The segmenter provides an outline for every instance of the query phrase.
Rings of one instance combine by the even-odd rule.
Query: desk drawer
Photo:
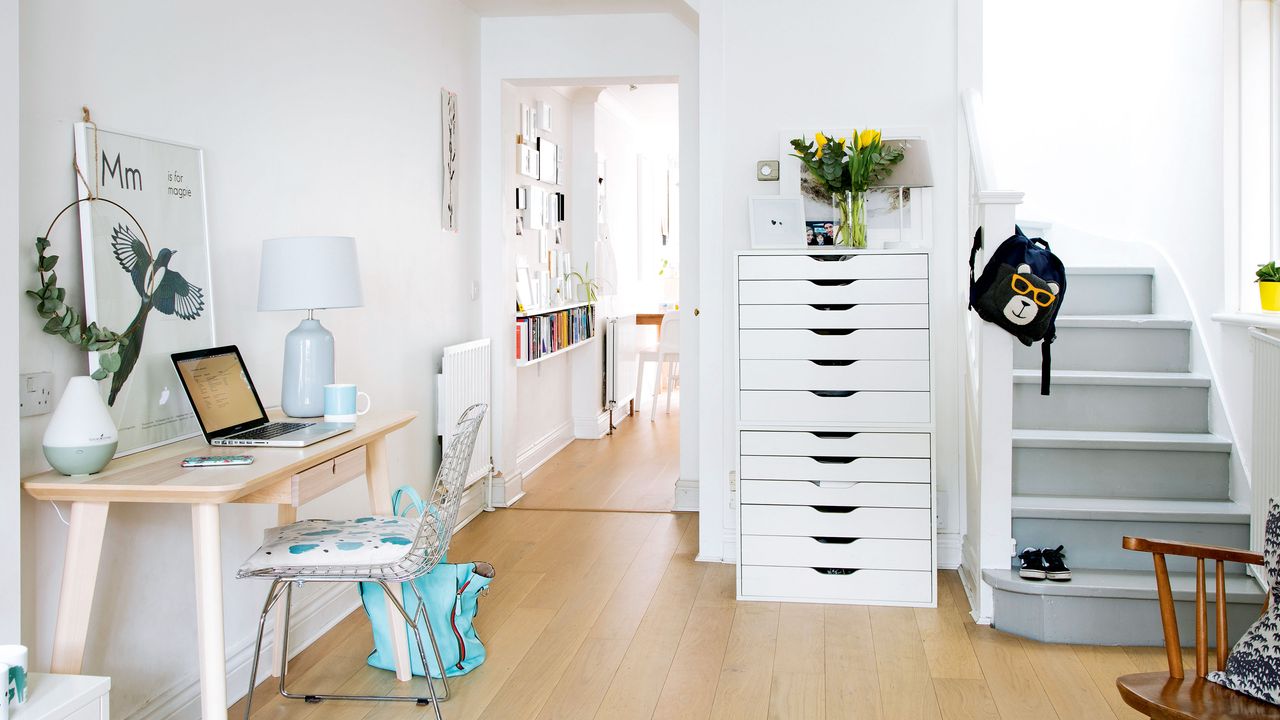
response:
[[[742,535],[741,540],[741,564],[798,567],[823,567],[931,571],[932,567],[932,550],[930,540],[904,540],[869,538],[854,539]]]
[[[926,329],[860,329],[838,330],[810,329],[750,329],[739,331],[740,359],[761,359],[838,360],[929,360],[929,335]]]
[[[800,456],[742,456],[741,461],[741,476],[743,480],[803,480],[823,482],[863,482],[928,483],[930,479],[930,461],[926,458],[893,458],[825,456],[814,457]]]
[[[930,420],[930,394],[926,392],[857,392],[849,391],[833,396],[820,395],[812,391],[741,391],[740,396],[742,421],[749,423],[809,423],[813,422],[870,423],[924,423]]]
[[[744,279],[855,279],[878,278],[926,278],[928,271],[927,256],[922,254],[788,254],[784,255],[744,255],[739,258],[739,278]]]
[[[912,458],[930,458],[930,436],[925,433],[759,431],[742,431],[741,436],[741,454],[746,455],[777,455]]]
[[[366,471],[366,453],[364,447],[360,447],[295,475],[291,480],[292,504],[297,506],[310,501],[342,485],[364,475]]]
[[[749,329],[800,328],[927,328],[929,324],[929,306],[925,304],[850,304],[816,305],[801,304],[797,305],[740,305],[739,310],[739,327]]]
[[[928,571],[862,569],[846,575],[828,575],[812,568],[757,566],[744,565],[741,569],[741,591],[744,596],[759,597],[786,597],[819,600],[899,602],[906,603],[928,603],[932,601],[933,573]]]
[[[882,280],[834,280],[743,280],[739,282],[739,303],[744,305],[753,304],[823,304],[928,303],[928,281],[924,279]]]
[[[744,390],[885,390],[926,391],[930,390],[929,360],[873,360],[839,361],[785,360],[742,360],[740,364],[739,386]],[[831,362],[849,363],[837,365],[823,364]]]
[[[931,508],[914,509],[866,507],[848,508],[826,508],[822,510],[809,506],[741,505],[741,534],[766,535],[914,539],[931,539]]]
[[[925,508],[931,507],[930,485],[926,483],[893,483],[879,482],[780,480],[751,480],[743,479],[741,485],[741,503],[749,504],[866,507]]]

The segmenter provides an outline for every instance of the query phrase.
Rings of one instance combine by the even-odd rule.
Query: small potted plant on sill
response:
[[[1261,306],[1264,311],[1276,312],[1280,310],[1280,270],[1274,260],[1258,268],[1256,273],[1260,296]]]

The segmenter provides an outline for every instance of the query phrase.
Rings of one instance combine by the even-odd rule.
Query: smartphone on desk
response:
[[[197,456],[185,458],[181,463],[182,467],[210,467],[251,464],[254,459],[252,455],[224,455],[222,456]]]

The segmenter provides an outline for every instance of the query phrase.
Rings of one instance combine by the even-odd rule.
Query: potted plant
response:
[[[836,232],[836,244],[856,248],[865,248],[867,244],[865,197],[867,191],[892,173],[892,166],[902,161],[906,153],[901,145],[882,144],[880,130],[866,129],[860,132],[856,131],[848,138],[831,138],[819,131],[812,142],[804,138],[793,139],[790,144],[795,151],[792,156],[799,158],[814,182],[830,194],[839,217],[839,226]]]
[[[1260,296],[1261,306],[1264,311],[1280,311],[1280,270],[1274,260],[1259,268],[1256,273]]]

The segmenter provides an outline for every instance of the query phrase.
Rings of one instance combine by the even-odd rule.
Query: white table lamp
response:
[[[355,241],[352,237],[316,236],[266,239],[262,247],[258,305],[258,311],[307,310],[309,315],[286,336],[281,405],[287,415],[293,417],[317,417],[324,415],[323,386],[334,382],[334,338],[314,317],[314,310],[359,307],[363,303]]]
[[[905,155],[899,163],[893,166],[890,174],[876,185],[877,187],[896,188],[898,193],[899,242],[903,236],[905,207],[903,200],[903,188],[925,188],[934,186],[927,141],[915,137],[914,139],[895,139],[885,140],[885,144],[905,147]]]

